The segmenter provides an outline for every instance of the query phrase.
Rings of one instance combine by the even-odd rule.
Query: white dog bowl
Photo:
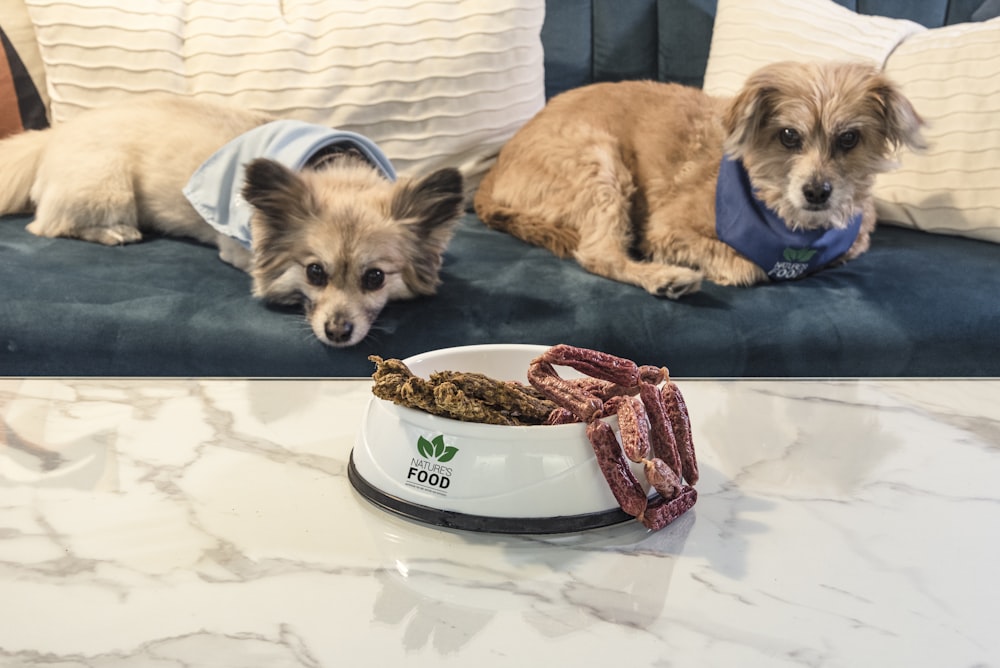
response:
[[[373,396],[364,414],[349,466],[349,481],[362,496],[378,506],[411,519],[438,526],[495,533],[563,533],[616,524],[633,519],[620,509],[600,470],[583,424],[540,426],[502,426],[459,421],[400,406]],[[525,382],[530,362],[549,347],[529,345],[478,345],[437,350],[402,360],[416,375],[426,377],[437,370],[479,372],[496,379]],[[634,474],[649,492],[641,466],[632,464]],[[580,376],[566,367],[557,368],[566,378]]]

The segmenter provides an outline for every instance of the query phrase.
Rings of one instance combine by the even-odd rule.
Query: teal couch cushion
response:
[[[870,252],[845,266],[825,271],[801,281],[743,289],[706,284],[702,292],[678,302],[653,298],[642,290],[584,272],[577,265],[491,229],[467,215],[446,257],[438,296],[389,304],[371,335],[355,348],[332,349],[315,340],[299,313],[267,306],[250,297],[249,277],[216,259],[214,249],[163,237],[115,249],[67,239],[37,239],[22,229],[28,218],[0,219],[0,375],[245,376],[368,376],[374,368],[366,356],[403,357],[439,347],[495,342],[566,343],[610,351],[647,364],[665,365],[681,376],[1000,376],[1000,357],[995,333],[1000,331],[1000,245],[891,227],[878,229]]]

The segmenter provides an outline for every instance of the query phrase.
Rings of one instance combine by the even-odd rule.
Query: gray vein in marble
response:
[[[217,634],[204,631],[153,640],[135,648],[93,655],[40,653],[35,651],[9,652],[0,647],[0,660],[5,668],[222,668],[230,667],[291,668],[319,668],[323,664],[312,656],[304,640],[286,625],[281,625],[273,637],[257,634]]]

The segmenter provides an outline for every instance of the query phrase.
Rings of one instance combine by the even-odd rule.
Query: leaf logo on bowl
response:
[[[422,436],[418,438],[417,446],[418,452],[427,459],[434,459],[442,463],[450,461],[458,451],[457,447],[444,445],[444,435],[439,435],[429,441]]]
[[[412,459],[407,473],[405,485],[440,495],[447,495],[446,491],[450,486],[453,468],[441,465],[451,461],[459,451],[457,447],[445,445],[443,435],[439,435],[429,440],[422,436],[418,438],[416,447],[420,457]]]

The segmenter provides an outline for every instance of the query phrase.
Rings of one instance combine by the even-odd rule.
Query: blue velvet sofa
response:
[[[565,343],[605,350],[645,363],[669,366],[675,375],[688,377],[995,376],[1000,373],[1000,244],[883,225],[875,233],[871,250],[855,261],[799,281],[744,289],[705,285],[700,293],[679,301],[659,300],[639,289],[588,274],[571,262],[487,228],[471,213],[465,216],[444,261],[441,290],[433,297],[390,304],[369,338],[351,349],[333,349],[317,342],[296,312],[267,306],[250,296],[248,277],[217,260],[215,250],[172,239],[156,239],[116,249],[71,240],[35,238],[23,229],[29,217],[0,219],[0,375],[125,376],[360,377],[373,371],[367,356],[402,357],[439,347],[498,342]],[[548,0],[543,33],[547,95],[595,81],[648,78],[700,86],[708,57],[715,7],[714,0]],[[863,13],[909,18],[930,27],[996,16],[982,0],[860,0],[840,3]]]

